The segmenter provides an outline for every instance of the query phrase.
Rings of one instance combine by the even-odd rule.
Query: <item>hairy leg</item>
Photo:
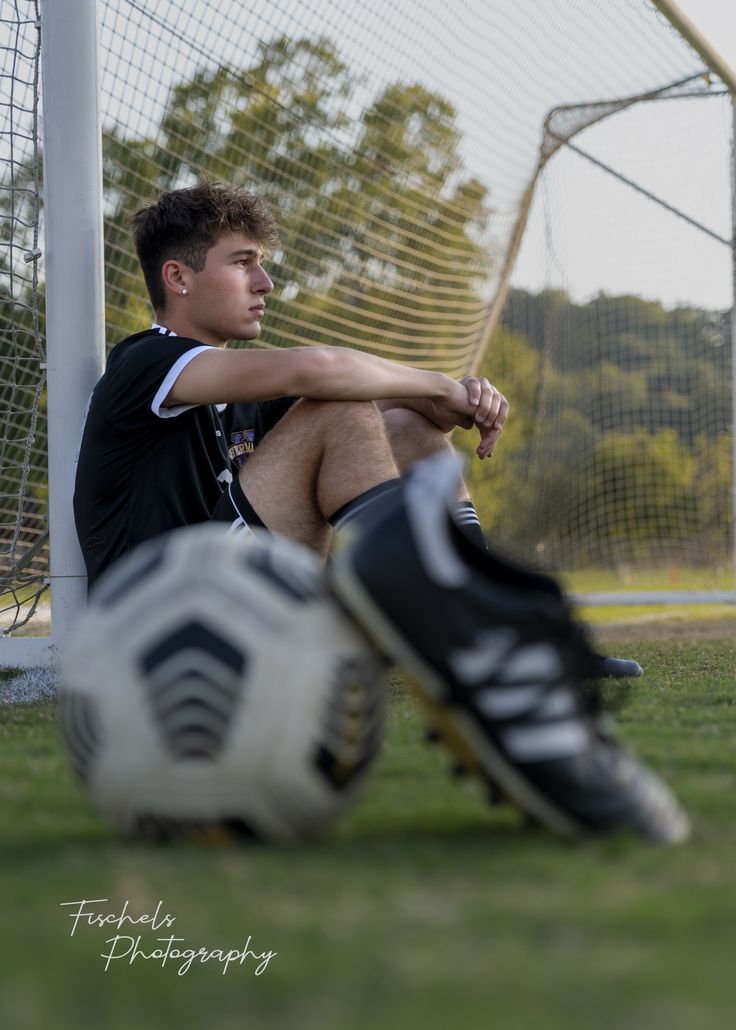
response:
[[[243,492],[269,529],[301,541],[323,554],[327,553],[332,531],[328,519],[346,503],[375,486],[399,475],[380,413],[374,404],[367,402],[322,402],[301,399],[266,436],[250,456],[239,474]]]
[[[421,414],[407,408],[394,408],[382,411],[384,422],[396,463],[402,475],[417,461],[431,456],[445,450],[453,450],[452,445],[446,435],[436,426]],[[469,495],[463,482],[458,499],[469,499]]]

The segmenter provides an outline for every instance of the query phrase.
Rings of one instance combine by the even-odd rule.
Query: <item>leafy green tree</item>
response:
[[[442,97],[420,86],[393,84],[362,115],[359,134],[348,158],[345,181],[328,197],[319,217],[324,227],[341,240],[339,257],[320,294],[308,299],[305,308],[322,340],[349,333],[353,341],[400,360],[433,362],[438,367],[447,366],[449,346],[471,345],[479,329],[478,280],[488,272],[488,255],[478,242],[487,222],[486,189],[476,180],[462,178],[459,154],[460,133],[455,124],[455,111]]]
[[[697,557],[700,561],[713,565],[731,564],[733,538],[732,519],[733,503],[732,436],[725,433],[714,439],[702,434],[696,439],[693,451],[695,472],[693,482],[693,490],[697,501],[698,519],[698,540],[700,544],[700,552]]]
[[[625,556],[630,559],[648,550],[637,546],[644,543],[665,548],[675,542],[685,540],[697,533],[697,520],[693,489],[695,466],[693,457],[679,441],[674,430],[662,430],[654,434],[641,430],[628,434],[610,433],[603,436],[595,446],[593,466],[583,480],[584,490],[579,502],[589,523],[588,534],[599,557],[604,552],[610,561]]]
[[[510,401],[510,415],[492,460],[483,462],[469,461],[466,478],[483,524],[491,537],[527,553],[530,545],[542,544],[560,533],[560,526],[567,521],[574,487],[572,470],[580,466],[580,453],[589,443],[592,432],[589,422],[575,411],[568,411],[552,432],[540,409],[541,359],[522,336],[500,330],[495,335],[480,371],[492,381]],[[471,455],[477,433],[458,430],[453,441]],[[540,463],[537,458],[541,446],[546,460]],[[537,503],[541,495],[548,502],[542,507]]]
[[[173,89],[158,132],[151,139],[127,141],[113,130],[103,138],[105,189],[110,201],[106,221],[106,272],[110,310],[116,314],[110,335],[115,339],[129,330],[129,303],[145,295],[131,246],[128,224],[132,213],[164,191],[189,185],[202,176],[227,180],[256,189],[272,201],[286,230],[284,251],[272,257],[281,292],[270,300],[271,320],[277,323],[284,317],[284,292],[292,298],[298,288],[313,287],[329,272],[327,231],[321,227],[316,212],[339,183],[346,159],[341,139],[350,126],[343,108],[352,80],[330,41],[282,40],[260,45],[254,66],[238,72],[225,68],[201,72]]]
[[[283,249],[273,256],[273,272],[279,288],[269,302],[269,336],[281,345],[302,341],[343,342],[414,362],[446,364],[449,344],[468,354],[483,318],[476,284],[488,270],[488,253],[481,243],[488,217],[485,188],[475,179],[464,177],[454,109],[443,97],[415,84],[392,83],[355,118],[347,115],[355,83],[329,40],[280,40],[260,46],[254,64],[238,72],[224,68],[201,72],[173,89],[158,132],[151,139],[126,141],[114,130],[106,133],[103,147],[107,210],[106,247],[109,314],[113,338],[125,332],[143,294],[127,234],[131,213],[163,190],[188,184],[203,175],[235,181],[257,189],[271,200],[283,227]]]
[[[555,402],[579,408],[603,432],[620,425],[639,426],[655,433],[662,428],[674,428],[682,441],[692,445],[699,432],[716,437],[730,418],[730,325],[726,315],[682,307],[669,312],[658,303],[631,296],[610,297],[603,294],[586,304],[574,304],[563,291],[543,291],[537,295],[512,290],[503,314],[503,326],[524,334],[533,348],[544,354],[546,366],[564,375],[564,397]]]

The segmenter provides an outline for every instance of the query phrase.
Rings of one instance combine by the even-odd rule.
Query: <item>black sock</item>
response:
[[[483,550],[487,550],[487,545],[474,504],[470,499],[457,502],[455,510],[455,521],[460,527],[464,534]]]
[[[338,529],[345,523],[365,511],[378,500],[399,489],[402,481],[399,477],[379,484],[360,494],[339,508],[328,520],[334,529]]]

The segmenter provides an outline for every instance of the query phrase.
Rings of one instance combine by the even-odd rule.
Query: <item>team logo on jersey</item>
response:
[[[255,431],[254,429],[248,429],[231,433],[230,440],[230,444],[228,449],[231,460],[240,467],[244,465],[248,455],[253,452]]]

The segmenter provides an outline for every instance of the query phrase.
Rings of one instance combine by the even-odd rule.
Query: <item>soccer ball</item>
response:
[[[144,544],[118,563],[99,583],[63,661],[59,709],[62,730],[73,767],[102,813],[124,831],[149,837],[246,835],[268,840],[297,840],[315,835],[351,805],[380,747],[384,712],[383,666],[376,654],[328,594],[319,557],[300,544],[258,530],[253,536],[231,535],[216,523],[182,529]]]

